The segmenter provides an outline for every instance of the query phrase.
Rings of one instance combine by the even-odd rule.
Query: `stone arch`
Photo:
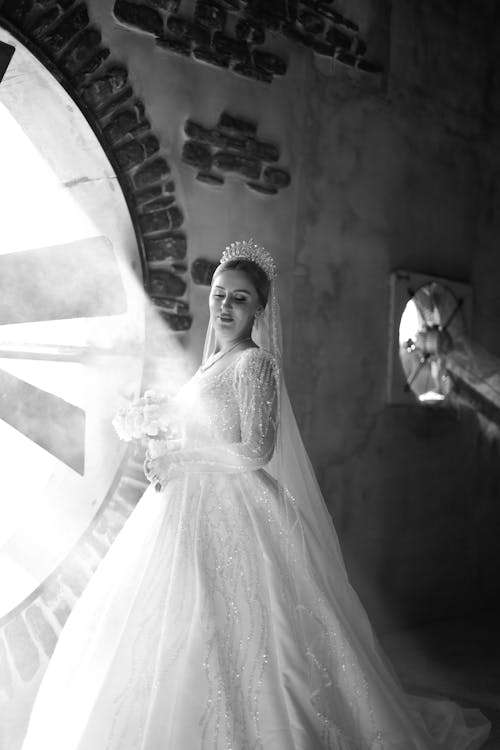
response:
[[[187,242],[183,229],[184,215],[177,198],[169,164],[149,119],[144,103],[135,93],[126,68],[102,42],[101,32],[90,19],[85,2],[43,2],[32,0],[5,0],[0,6],[0,24],[18,38],[52,73],[64,87],[87,119],[109,159],[123,191],[134,225],[141,259],[145,290],[160,314],[172,330],[181,332],[189,329],[191,322],[188,303],[185,298],[187,285],[184,279]],[[171,270],[158,271],[150,264],[160,260],[171,260]]]
[[[185,281],[187,242],[183,229],[184,217],[176,197],[176,188],[166,156],[148,118],[144,104],[134,91],[125,66],[103,45],[100,31],[90,19],[85,2],[17,0],[0,1],[0,24],[32,52],[63,86],[88,121],[108,158],[123,192],[134,226],[142,269],[144,288],[155,309],[172,330],[182,335],[192,323],[186,294],[188,287]],[[130,453],[125,458],[114,484],[89,527],[68,556],[25,600],[0,620],[0,692],[9,699],[19,690],[25,690],[40,677],[56,645],[59,633],[79,596],[147,486],[140,463]],[[169,260],[169,270],[158,271],[155,262]]]

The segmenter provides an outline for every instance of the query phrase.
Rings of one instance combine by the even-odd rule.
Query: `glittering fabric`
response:
[[[327,574],[329,590],[322,584],[326,575],[311,563],[317,545],[315,531],[305,523],[295,498],[266,471],[276,436],[278,372],[275,359],[257,348],[240,353],[223,372],[199,371],[178,396],[178,414],[183,427],[183,447],[177,454],[164,492],[148,489],[68,620],[37,700],[24,750],[296,750],[476,750],[487,733],[487,724],[477,712],[463,712],[450,701],[429,701],[405,695],[378,647],[361,604],[349,586],[343,566]]]
[[[256,348],[250,348],[241,353],[228,367],[214,376],[210,370],[204,372],[200,370],[178,396],[185,448],[171,457],[174,466],[172,476],[183,472],[203,472],[234,473],[259,469],[268,463],[273,453],[276,430],[277,390],[276,364],[270,355]]]

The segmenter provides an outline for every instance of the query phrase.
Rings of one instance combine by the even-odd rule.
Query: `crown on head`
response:
[[[261,268],[266,274],[269,280],[273,280],[277,275],[277,266],[275,260],[271,255],[264,247],[256,244],[251,237],[249,240],[237,241],[226,247],[220,259],[221,264],[231,260],[242,259],[248,260],[253,262]]]

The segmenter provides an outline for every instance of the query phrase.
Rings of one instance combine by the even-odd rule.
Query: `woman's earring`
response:
[[[254,316],[254,324],[258,322],[262,315],[264,311],[264,308],[260,307],[256,309]]]

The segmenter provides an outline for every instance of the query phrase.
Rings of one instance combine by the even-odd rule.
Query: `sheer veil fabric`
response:
[[[173,474],[162,493],[149,487],[94,576],[64,628],[35,703],[23,750],[324,750],[479,750],[489,732],[489,723],[478,710],[463,710],[450,701],[406,695],[379,647],[363,607],[349,583],[336,533],[299,433],[284,381],[279,306],[273,280],[266,309],[254,325],[253,338],[258,347],[239,352],[218,375],[200,371],[181,390],[178,404],[185,423],[185,449],[181,450]],[[215,336],[209,325],[204,350],[204,362],[214,352]]]

